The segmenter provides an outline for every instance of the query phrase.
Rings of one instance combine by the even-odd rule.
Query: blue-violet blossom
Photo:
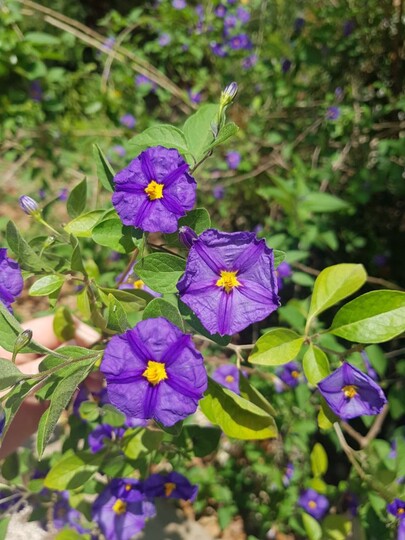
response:
[[[174,471],[165,475],[159,474],[153,474],[146,479],[144,483],[144,490],[145,494],[148,498],[155,497],[173,498],[194,501],[198,491],[198,486],[190,483],[188,479],[181,474]]]
[[[239,385],[239,381],[240,373],[238,369],[235,365],[231,364],[226,364],[217,368],[212,374],[212,379],[214,380],[223,386],[236,393],[236,394],[240,394]]]
[[[305,511],[313,517],[318,520],[322,519],[326,513],[329,507],[329,503],[327,498],[319,493],[312,489],[307,489],[301,493],[298,501],[298,505],[302,507]]]
[[[23,288],[23,280],[19,264],[15,261],[7,256],[7,248],[0,248],[0,300],[11,312],[11,305],[20,294]]]

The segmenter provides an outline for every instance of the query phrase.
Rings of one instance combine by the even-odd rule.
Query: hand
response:
[[[0,449],[0,459],[4,458],[25,442],[27,438],[36,432],[40,418],[48,406],[48,402],[39,402],[33,394],[25,399],[11,424]],[[33,333],[33,339],[44,346],[52,350],[61,345],[53,330],[53,315],[27,321],[21,325],[25,329],[30,329]],[[100,336],[95,330],[75,318],[76,329],[74,340],[75,345],[86,347],[99,340]],[[38,374],[38,366],[44,358],[34,354],[18,354],[16,358],[16,365],[25,374]],[[98,372],[90,374],[85,383],[89,390],[93,392],[101,391],[102,384],[102,375]],[[12,354],[0,347],[0,357],[11,360]]]

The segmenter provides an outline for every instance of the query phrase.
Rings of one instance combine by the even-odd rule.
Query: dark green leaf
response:
[[[185,269],[185,261],[177,256],[163,253],[153,253],[140,260],[136,267],[136,271],[140,278],[154,291],[162,293],[173,293],[177,292],[177,284]]]
[[[146,307],[143,313],[143,320],[152,318],[163,317],[170,321],[184,331],[184,327],[182,318],[180,313],[177,307],[163,299],[159,298],[154,298]]]
[[[99,181],[106,190],[112,192],[114,191],[114,184],[113,180],[115,173],[102,151],[100,147],[96,143],[93,146],[93,154],[96,165],[97,174]]]
[[[73,188],[69,195],[67,202],[67,210],[70,217],[74,218],[80,215],[84,210],[86,206],[87,190],[87,182],[85,177],[80,183]]]
[[[96,224],[92,230],[92,238],[97,244],[111,248],[121,253],[128,253],[134,250],[134,244],[132,238],[132,234],[133,228],[124,226],[119,218],[113,218],[104,220]]]
[[[6,239],[10,248],[16,255],[22,269],[34,272],[39,272],[46,271],[51,272],[52,270],[50,266],[46,264],[44,259],[40,257],[35,252],[24,239],[20,234],[17,228],[13,222],[9,221],[6,228]]]
[[[204,457],[213,452],[217,449],[221,435],[221,430],[211,427],[203,427],[195,425],[187,425],[185,428],[187,434],[190,438],[192,442],[194,455],[197,457]]]
[[[231,122],[229,122],[221,129],[219,134],[215,141],[210,144],[205,150],[206,151],[212,150],[212,149],[228,140],[228,139],[232,137],[238,132],[239,128],[235,123]]]
[[[94,210],[84,214],[83,214],[75,218],[66,225],[65,224],[64,230],[68,233],[78,237],[90,238],[92,233],[93,228],[103,213],[103,210]]]
[[[150,147],[159,145],[168,148],[175,148],[182,154],[186,156],[189,152],[186,140],[182,131],[174,126],[161,124],[148,128],[140,134],[135,136],[130,140],[130,144],[133,148],[134,157],[135,156],[144,150]]]
[[[99,469],[103,459],[102,453],[94,454],[88,451],[83,451],[76,454],[69,450],[51,469],[44,480],[44,486],[50,489],[54,489],[60,491],[82,487]]]
[[[128,322],[127,316],[125,311],[121,304],[112,294],[108,294],[108,304],[107,327],[108,329],[118,333],[124,333],[130,326]]]
[[[8,360],[0,358],[0,391],[13,385],[17,382],[22,379],[23,375],[22,373],[11,360]]]

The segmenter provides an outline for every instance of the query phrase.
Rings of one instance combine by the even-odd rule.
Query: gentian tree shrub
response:
[[[237,133],[238,127],[225,116],[237,93],[236,82],[225,87],[218,104],[204,104],[180,127],[160,123],[136,135],[129,143],[132,152],[126,167],[115,173],[100,147],[95,145],[94,156],[99,184],[91,187],[84,178],[70,193],[66,203],[70,221],[49,220],[35,200],[23,195],[19,206],[42,230],[42,235],[27,241],[12,220],[6,226],[7,247],[0,250],[0,344],[13,358],[0,360],[1,430],[4,439],[23,400],[30,395],[49,403],[39,422],[37,439],[38,470],[32,471],[33,456],[25,454],[17,469],[10,456],[1,467],[6,483],[0,499],[7,512],[28,500],[38,507],[34,516],[48,522],[48,528],[69,530],[73,537],[131,540],[156,513],[156,498],[187,500],[202,512],[206,494],[217,485],[211,464],[197,468],[196,461],[214,455],[227,438],[240,447],[252,464],[250,473],[260,491],[262,523],[248,524],[259,538],[284,530],[312,540],[353,537],[358,528],[368,535],[373,527],[393,537],[396,524],[401,535],[404,511],[404,439],[396,436],[393,450],[377,437],[388,412],[387,397],[394,396],[400,387],[375,360],[375,344],[397,341],[405,329],[405,293],[400,290],[359,291],[368,282],[364,266],[346,262],[325,268],[318,274],[309,298],[297,300],[295,311],[278,318],[282,279],[291,276],[290,257],[250,231],[218,231],[207,210],[196,206],[200,170],[217,148]],[[33,340],[29,329],[24,331],[13,312],[13,302],[22,291],[23,279],[29,283],[29,295],[47,298],[55,313],[54,330],[63,342],[74,334],[75,316],[87,322],[99,332],[99,338],[88,348],[65,344],[52,351]],[[338,485],[329,482],[327,444],[315,439],[316,432],[322,441],[334,441],[347,457],[348,472]],[[38,373],[26,374],[19,370],[16,355],[43,354]],[[263,475],[262,457],[253,464],[256,448],[274,446],[270,480]],[[61,416],[67,419],[59,448],[49,456],[46,450]],[[99,392],[90,392],[82,383],[90,373],[100,371],[106,383]],[[232,504],[217,508],[224,526],[236,512]],[[219,363],[210,361],[212,350],[232,353]],[[76,297],[74,308],[64,305],[62,289]],[[254,326],[255,330],[251,343],[241,343],[241,334]],[[245,41],[242,35],[230,39],[229,46],[238,50]],[[359,354],[370,355],[374,373]],[[296,403],[286,390],[294,388]],[[183,10],[179,1],[172,9]],[[224,477],[230,472],[223,462]],[[348,443],[349,435],[359,448]]]

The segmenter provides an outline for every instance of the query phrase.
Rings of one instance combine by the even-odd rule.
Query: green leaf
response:
[[[72,529],[63,529],[57,533],[54,540],[81,540],[86,537]]]
[[[68,233],[78,237],[90,238],[92,233],[93,228],[103,213],[103,210],[94,210],[75,218],[66,225],[65,224],[64,230]]]
[[[150,147],[159,145],[168,148],[176,148],[181,154],[186,155],[189,153],[187,142],[183,133],[181,130],[173,126],[164,124],[160,124],[149,128],[148,128],[140,134],[132,138],[129,143],[133,149],[133,154],[136,156],[144,150]]]
[[[99,418],[100,414],[100,409],[97,403],[93,401],[85,401],[80,404],[79,409],[79,414],[82,419],[90,422],[94,422]]]
[[[39,384],[38,381],[23,381],[18,385],[13,388],[3,406],[5,415],[5,424],[1,436],[1,441],[3,441],[6,434],[10,425],[24,400],[30,393],[34,391],[35,387]]]
[[[330,374],[329,360],[326,354],[320,349],[316,346],[311,343],[308,349],[305,353],[303,359],[303,367],[304,373],[307,379],[310,384],[315,385],[320,381]]]
[[[219,441],[222,433],[219,429],[211,427],[203,427],[195,425],[185,425],[185,430],[193,445],[193,452],[196,457],[204,457],[215,451],[218,447]]]
[[[274,265],[275,269],[284,261],[286,257],[286,253],[280,250],[273,250],[274,260]]]
[[[205,208],[197,208],[190,211],[184,217],[180,218],[178,225],[180,229],[181,226],[187,226],[194,230],[198,235],[204,231],[211,226],[211,221],[210,216],[208,212]]]
[[[140,432],[138,428],[134,428],[126,431],[126,432],[122,440],[122,445],[125,455],[130,459],[138,459],[143,454],[150,454],[151,451],[158,449],[164,435],[161,431],[141,430]]]
[[[87,190],[87,181],[85,177],[80,183],[73,188],[69,195],[67,202],[67,210],[70,217],[74,218],[80,215],[84,210],[86,206]]]
[[[328,406],[323,398],[321,398],[321,407],[318,414],[317,420],[318,424],[321,429],[328,430],[332,428],[334,421],[335,423],[338,419]]]
[[[170,321],[178,327],[184,332],[183,320],[179,311],[176,306],[163,299],[159,298],[154,298],[146,307],[143,313],[143,320],[152,318],[163,317]]]
[[[32,31],[34,32],[27,32],[24,37],[27,43],[30,43],[34,45],[43,45],[53,47],[58,47],[60,44],[60,40],[55,36],[48,33],[42,32],[38,32]]]
[[[188,306],[180,301],[179,302],[179,310],[182,315],[184,320],[193,330],[202,335],[208,338],[214,342],[221,346],[225,346],[230,343],[231,337],[229,336],[222,336],[217,333],[213,335],[208,332],[199,320]]]
[[[324,269],[318,276],[315,283],[308,315],[308,326],[313,318],[330,307],[357,291],[366,282],[367,276],[365,269],[361,264],[338,264]]]
[[[46,296],[60,289],[64,283],[64,277],[57,275],[48,275],[50,276],[45,276],[36,281],[29,289],[29,294],[32,296]]]
[[[128,253],[134,250],[134,244],[132,240],[132,235],[133,227],[124,226],[120,219],[116,218],[104,220],[96,224],[92,230],[92,238],[97,244],[111,248],[121,253]]]
[[[143,291],[138,289],[124,289],[126,290],[108,288],[104,287],[99,287],[98,291],[102,299],[106,306],[109,304],[108,295],[112,295],[115,299],[122,303],[125,310],[128,311],[139,311],[143,309],[148,301],[150,300],[151,296]],[[131,304],[131,309],[129,310],[126,309],[126,304]]]
[[[56,387],[51,397],[50,405],[43,414],[38,425],[37,440],[37,450],[39,457],[41,457],[46,445],[50,438],[55,428],[57,422],[61,414],[68,404],[79,384],[83,381],[90,371],[94,363],[94,359],[89,361],[77,362],[75,371],[71,372],[66,378],[62,379]]]
[[[329,331],[333,334],[353,342],[362,343],[380,343],[388,341],[405,331],[405,293],[400,291],[386,290],[368,292],[367,293],[353,300],[341,308],[333,319],[332,325]]]
[[[88,292],[86,287],[80,291],[77,295],[76,299],[77,303],[77,307],[81,314],[85,320],[89,320],[91,316],[91,309],[89,297]]]
[[[239,381],[240,395],[245,399],[246,399],[259,407],[269,414],[275,416],[276,412],[272,405],[268,401],[255,387],[250,384],[247,378],[240,374]]]
[[[352,528],[353,524],[350,518],[342,515],[329,515],[322,521],[322,527],[324,535],[325,540],[345,540],[348,538],[352,537]]]
[[[11,516],[7,517],[5,517],[0,519],[0,540],[6,540],[7,536],[7,531],[9,523],[11,519]]]
[[[239,128],[235,123],[231,122],[229,122],[221,129],[219,134],[217,138],[206,148],[205,149],[206,152],[218,146],[226,141],[230,138],[234,136],[238,132]]]
[[[74,489],[82,487],[99,469],[103,459],[102,453],[94,454],[88,451],[83,451],[75,454],[69,449],[62,457],[51,469],[44,480],[44,487],[61,491],[68,489]]]
[[[310,193],[300,198],[299,205],[300,205],[300,209],[304,209],[310,212],[316,213],[335,212],[343,210],[347,210],[350,206],[347,202],[335,196],[331,195],[327,193],[320,193]]]
[[[112,294],[108,294],[108,307],[107,324],[107,328],[115,332],[120,333],[124,333],[130,326],[127,317],[126,313],[122,305]]]
[[[214,142],[214,137],[211,126],[216,119],[218,110],[218,105],[206,104],[199,108],[197,112],[188,118],[185,123],[183,128],[188,148],[196,163],[204,156],[206,149]]]
[[[23,378],[23,374],[16,366],[12,361],[0,358],[0,371],[1,375],[0,380],[0,391],[13,385]]]
[[[256,343],[248,360],[250,363],[265,365],[281,365],[292,361],[298,354],[304,341],[304,337],[301,337],[293,331],[285,328],[274,328],[262,336]]]
[[[309,540],[322,540],[322,530],[320,524],[313,517],[306,513],[303,513],[302,517],[305,530]]]
[[[176,286],[185,269],[185,260],[170,254],[158,253],[153,253],[140,260],[136,267],[136,271],[140,278],[154,291],[162,293],[177,293]]]
[[[319,443],[315,443],[315,444],[310,455],[310,459],[312,472],[314,477],[320,477],[324,475],[327,471],[328,465],[328,458],[325,450],[323,446]]]
[[[45,263],[44,259],[40,257],[35,252],[20,234],[15,224],[11,221],[8,221],[6,229],[6,239],[10,248],[16,255],[19,263],[22,269],[34,272],[52,271],[51,267]]]
[[[101,410],[101,415],[103,419],[103,424],[108,424],[114,427],[119,427],[123,426],[126,421],[126,416],[112,405],[110,404],[104,404]]]
[[[73,248],[71,259],[71,270],[82,272],[84,276],[88,276],[87,275],[86,269],[85,269],[81,252],[80,245],[78,239],[74,236],[70,234],[70,242]]]
[[[277,428],[274,419],[261,408],[257,406],[227,389],[223,388],[215,382],[209,379],[208,389],[204,397],[199,404],[202,411],[211,423],[219,426],[227,436],[244,440],[252,440],[269,438],[273,438],[277,436]]]
[[[57,338],[62,342],[68,341],[74,338],[75,334],[75,326],[73,318],[69,309],[65,306],[59,306],[55,312],[53,323],[53,330]]]
[[[96,165],[97,175],[99,181],[104,188],[108,191],[113,192],[114,190],[114,184],[113,180],[115,173],[102,151],[100,147],[96,143],[93,146],[93,154]]]

